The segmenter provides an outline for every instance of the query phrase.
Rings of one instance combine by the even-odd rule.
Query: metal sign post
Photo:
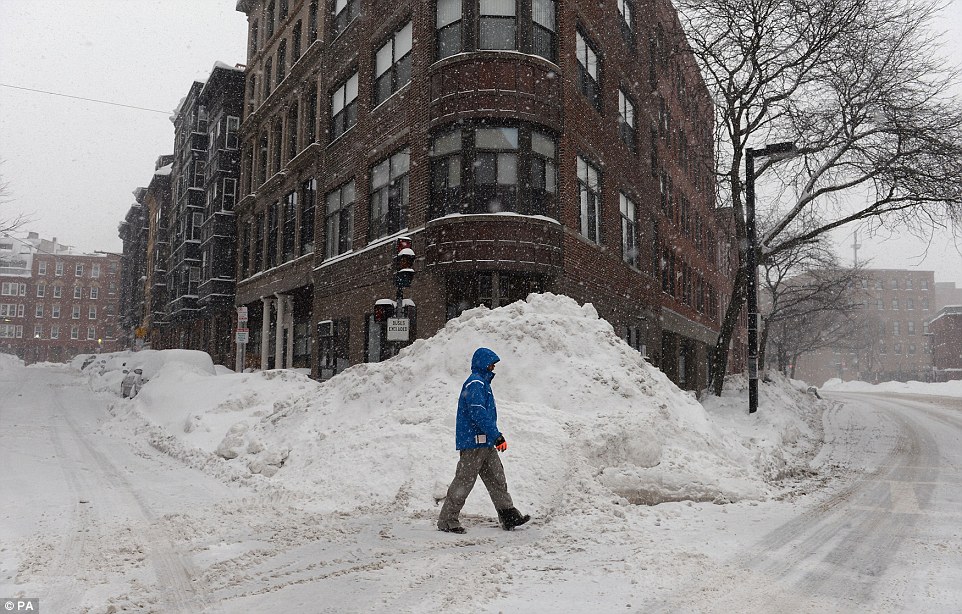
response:
[[[246,348],[249,338],[249,329],[247,328],[248,318],[248,310],[246,306],[237,307],[237,325],[235,341],[237,346],[235,370],[238,374],[243,372],[246,359]]]

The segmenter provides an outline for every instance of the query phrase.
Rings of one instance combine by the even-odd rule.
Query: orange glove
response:
[[[494,446],[499,452],[503,452],[507,450],[508,446],[505,439],[503,435],[499,435],[498,439],[494,441]]]

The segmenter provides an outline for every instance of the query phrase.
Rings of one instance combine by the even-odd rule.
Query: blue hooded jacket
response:
[[[472,372],[463,385],[458,404],[456,424],[456,449],[461,450],[495,446],[494,442],[501,434],[497,427],[497,412],[494,396],[490,384],[495,374],[487,369],[490,365],[499,362],[500,358],[491,350],[486,348],[477,348],[472,359]]]

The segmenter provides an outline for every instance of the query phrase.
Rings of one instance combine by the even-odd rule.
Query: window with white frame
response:
[[[45,284],[41,283],[37,285],[36,294],[37,298],[41,298],[45,297]]]
[[[462,0],[436,0],[436,56],[438,60],[457,54],[463,50],[462,41],[462,27],[463,15]]]
[[[43,304],[39,304],[35,306],[35,317],[38,318],[42,318],[44,315],[44,306]]]
[[[34,329],[34,338],[38,339],[42,338],[43,332],[43,325],[41,324],[35,324]]]
[[[226,122],[225,148],[229,150],[234,150],[238,149],[239,143],[239,132],[240,118],[236,116],[228,116]]]
[[[91,267],[91,278],[100,278],[101,268],[99,263],[93,263]]]
[[[82,263],[77,263],[75,266],[75,276],[78,277],[82,277],[84,272],[84,264]]]
[[[341,33],[357,18],[360,13],[360,0],[334,0],[334,9],[333,32],[335,37]]]
[[[74,286],[73,297],[75,299],[82,299],[82,287],[80,286]]]
[[[331,97],[331,109],[332,117],[331,122],[332,140],[338,138],[357,123],[358,72],[356,71],[345,80],[334,92]]]
[[[900,322],[898,321],[894,321],[892,322],[893,326],[893,336],[899,336],[900,334]]]
[[[224,211],[233,211],[236,203],[237,187],[237,178],[224,178],[224,182],[223,201],[222,205]]]
[[[40,261],[38,264],[38,274],[41,275],[46,275],[47,273],[47,262],[45,261]]]
[[[378,50],[375,57],[375,105],[379,105],[409,82],[411,77],[411,54],[413,43],[413,36],[412,23],[408,22],[393,34]]]
[[[59,325],[52,325],[50,331],[50,339],[59,339],[59,335],[60,329]]]
[[[58,304],[54,304],[51,308],[51,317],[54,318],[60,318],[61,310],[61,306]]]
[[[72,306],[72,313],[71,318],[74,319],[79,319],[81,314],[81,310],[80,306],[74,305],[76,306]]]
[[[601,111],[600,71],[598,57],[594,47],[586,38],[580,29],[576,33],[576,54],[578,62],[578,81],[580,90],[597,110]]]
[[[97,319],[97,307],[92,305],[88,307],[88,319],[94,320]]]
[[[92,340],[96,339],[96,328],[90,325],[87,329],[87,340]]]
[[[16,317],[17,313],[17,304],[11,303],[0,303],[0,317]]]
[[[557,5],[556,0],[532,0],[532,46],[531,53],[537,55],[553,62],[557,62]]]
[[[517,48],[517,0],[480,0],[479,11],[479,49],[492,50],[513,50]]]
[[[4,324],[0,324],[0,338],[22,338],[23,330],[23,325]]]
[[[79,326],[73,325],[75,326],[71,326],[70,339],[73,340],[78,340],[79,338]]]
[[[324,257],[329,258],[348,252],[352,249],[353,222],[353,211],[355,196],[355,185],[353,179],[327,194],[326,201],[325,228],[326,232],[325,241],[326,245]]]
[[[53,288],[53,298],[62,298],[62,286],[60,285],[54,285]]]
[[[634,267],[638,267],[637,222],[635,210],[635,204],[624,193],[620,193],[620,209],[622,232],[622,241],[623,261]]]
[[[578,184],[581,226],[580,233],[594,243],[601,243],[599,220],[600,216],[600,202],[601,198],[600,181],[600,174],[597,168],[578,155],[577,162]]]
[[[622,139],[631,150],[635,152],[636,146],[636,127],[635,106],[630,97],[621,89],[619,89],[619,133]]]
[[[408,147],[387,158],[373,167],[371,174],[371,193],[370,197],[371,207],[369,226],[369,240],[389,235],[406,227],[409,196],[410,153]]]
[[[62,262],[56,262],[55,267],[55,275],[58,276],[63,276],[64,272],[64,263]]]

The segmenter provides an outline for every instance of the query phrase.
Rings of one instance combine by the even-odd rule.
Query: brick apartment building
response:
[[[888,269],[869,269],[857,294],[862,305],[859,316],[868,325],[861,328],[865,333],[860,338],[846,340],[847,346],[862,348],[857,350],[838,348],[821,350],[801,357],[796,364],[796,377],[819,386],[830,378],[867,381],[873,383],[892,380],[913,380],[928,381],[932,378],[933,350],[929,322],[937,312],[937,288],[932,271]]]
[[[946,306],[929,322],[929,330],[932,337],[932,362],[934,378],[938,381],[945,381],[962,379],[962,305]]]
[[[207,351],[217,363],[231,364],[237,227],[234,210],[236,202],[240,160],[239,135],[244,89],[243,68],[216,63],[207,81],[193,83],[174,114],[174,154],[159,157],[149,187],[136,189],[137,204],[132,206],[120,228],[125,254],[124,290],[125,326],[129,346],[146,345],[155,349],[186,348]]]
[[[15,234],[0,236],[0,351],[14,354],[29,363],[47,361],[62,362],[78,354],[115,351],[123,347],[118,320],[121,255],[101,252],[86,255],[54,240],[41,239],[37,233]]]
[[[714,342],[732,265],[728,223],[714,207],[711,169],[713,114],[707,92],[689,53],[673,8],[667,0],[600,2],[553,0],[239,0],[236,8],[248,15],[249,31],[238,226],[239,245],[236,304],[249,307],[251,367],[311,367],[314,377],[325,377],[357,362],[381,360],[391,354],[383,323],[374,320],[374,301],[393,297],[392,264],[398,235],[414,239],[416,277],[406,296],[417,304],[412,314],[417,338],[429,336],[468,307],[504,305],[535,291],[551,291],[592,303],[617,331],[686,389],[705,385],[707,347]]]

